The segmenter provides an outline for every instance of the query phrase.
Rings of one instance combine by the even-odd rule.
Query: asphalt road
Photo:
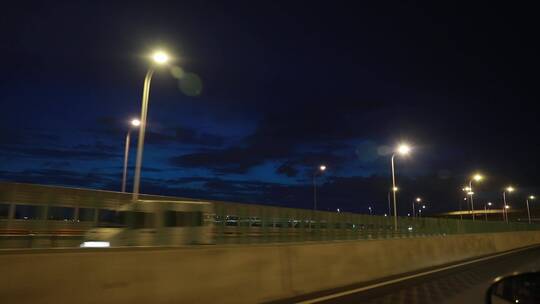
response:
[[[510,274],[516,271],[540,271],[540,246],[530,249],[453,268],[379,287],[371,288],[350,294],[345,294],[354,290],[369,287],[360,285],[348,290],[337,290],[333,292],[324,292],[309,296],[287,300],[283,302],[308,304],[315,303],[345,303],[380,304],[423,304],[484,303],[485,292],[495,277]]]

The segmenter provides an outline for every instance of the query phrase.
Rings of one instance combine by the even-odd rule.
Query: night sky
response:
[[[414,146],[410,157],[397,157],[400,214],[406,214],[414,197],[423,196],[431,213],[457,208],[463,197],[461,187],[477,169],[487,176],[477,189],[479,206],[488,200],[500,205],[502,188],[510,183],[519,190],[510,197],[511,206],[522,206],[526,195],[540,191],[537,104],[539,98],[538,23],[535,9],[509,2],[497,8],[492,0],[474,5],[402,3],[368,1],[363,5],[335,1],[253,1],[245,2],[229,1],[121,2],[111,1],[19,1],[4,8],[0,21],[1,45],[0,180],[120,190],[124,140],[130,119],[139,114],[144,76],[150,63],[147,56],[155,48],[163,48],[175,56],[174,64],[157,70],[152,82],[141,188],[141,192],[306,208],[312,207],[312,175],[317,166],[324,163],[329,169],[317,179],[320,185],[319,209],[367,212],[370,205],[378,215],[387,212],[387,193],[390,188],[390,151],[401,141]],[[130,173],[134,172],[135,143],[132,144]]]

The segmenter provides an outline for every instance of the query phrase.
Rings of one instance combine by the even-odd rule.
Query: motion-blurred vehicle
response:
[[[121,206],[113,215],[114,218],[86,232],[81,247],[140,246],[170,246],[192,244],[212,244],[212,230],[213,222],[209,216],[213,211],[212,204],[205,202],[183,201],[143,200]]]

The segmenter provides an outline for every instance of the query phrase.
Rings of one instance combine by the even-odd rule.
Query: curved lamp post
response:
[[[121,192],[126,192],[126,187],[127,171],[129,154],[130,142],[130,136],[132,128],[134,128],[140,126],[140,120],[136,119],[132,119],[130,123],[130,126],[127,132],[125,142],[125,150],[124,157],[123,172],[121,190]]]
[[[313,209],[316,210],[317,210],[317,188],[316,177],[319,172],[322,174],[327,168],[325,165],[320,165],[317,170],[314,171],[313,176],[314,194],[314,202]]]
[[[534,200],[535,198],[535,196],[531,195],[526,199],[526,204],[528,216],[528,221],[530,225],[531,223],[531,218],[529,206],[529,200]]]
[[[418,197],[413,201],[412,206],[412,211],[413,219],[414,219],[416,215],[415,210],[415,204],[417,203],[421,203],[422,201],[423,200],[419,197]]]
[[[162,65],[166,64],[169,60],[169,56],[165,52],[161,51],[156,51],[152,56],[153,64],[149,68],[146,74],[144,82],[143,91],[140,124],[138,140],[136,160],[134,179],[133,192],[132,198],[134,201],[138,200],[140,185],[140,178],[142,161],[144,141],[145,129],[146,129],[147,113],[149,99],[150,85],[155,66]]]
[[[503,218],[506,222],[507,223],[509,222],[508,217],[508,215],[507,210],[511,207],[507,205],[506,198],[506,194],[507,192],[510,193],[514,191],[515,190],[512,186],[508,186],[503,192],[503,204],[504,202],[503,211]]]
[[[484,177],[480,174],[475,174],[469,182],[468,193],[470,195],[470,199],[472,215],[472,220],[475,221],[475,214],[473,198],[474,192],[473,193],[472,183],[473,181],[480,182],[483,178]]]
[[[491,208],[492,204],[491,202],[486,202],[488,203],[484,204],[485,218],[486,223],[488,220],[488,213],[487,215],[488,206],[490,206]]]
[[[391,158],[392,183],[393,202],[394,212],[394,231],[398,231],[397,211],[396,194],[398,190],[396,186],[395,177],[395,172],[394,159],[396,155],[397,154],[401,155],[405,155],[409,154],[411,149],[408,145],[404,144],[401,144],[392,155]]]

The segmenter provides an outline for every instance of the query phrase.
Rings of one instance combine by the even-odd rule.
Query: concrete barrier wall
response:
[[[3,303],[227,303],[251,303],[268,301],[385,277],[424,268],[540,243],[540,232],[513,232],[507,233],[457,235],[421,238],[334,242],[306,244],[242,245],[173,248],[169,249],[153,249],[63,250],[55,249],[31,252],[22,250],[10,253],[0,253],[0,298]]]

